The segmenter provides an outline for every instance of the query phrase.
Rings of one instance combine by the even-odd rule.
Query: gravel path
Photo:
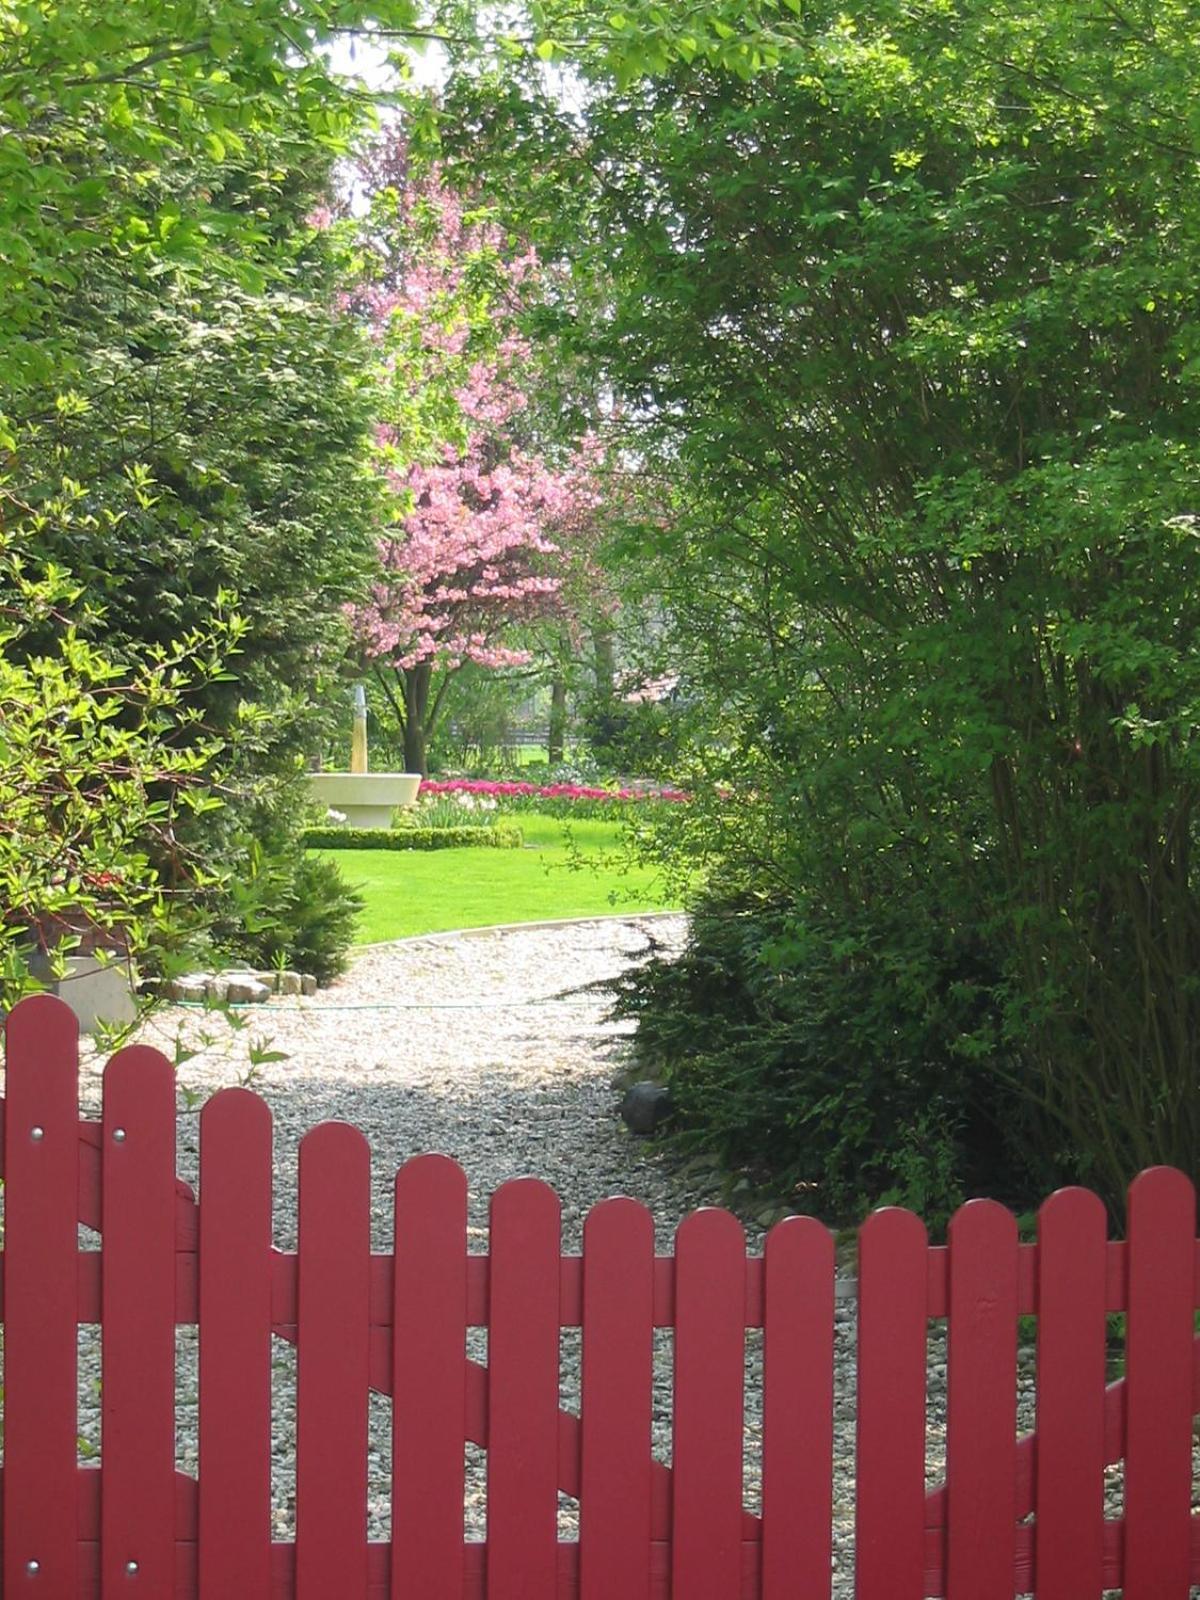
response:
[[[246,1077],[246,1037],[264,1037],[287,1058],[260,1068],[254,1082],[275,1118],[277,1244],[293,1248],[296,1151],[299,1139],[314,1123],[334,1117],[351,1121],[367,1134],[373,1151],[373,1248],[388,1249],[391,1175],[407,1157],[439,1149],[459,1159],[470,1177],[472,1248],[485,1248],[488,1197],[507,1178],[532,1172],[553,1184],[562,1199],[564,1250],[579,1250],[583,1217],[593,1203],[618,1192],[646,1202],[657,1219],[660,1249],[668,1248],[673,1229],[689,1209],[716,1200],[714,1175],[683,1168],[654,1144],[629,1137],[616,1115],[612,1078],[625,1050],[622,1029],[607,1020],[605,995],[579,992],[660,946],[678,947],[686,928],[682,917],[608,920],[562,927],[434,937],[373,948],[361,954],[346,977],[310,1000],[281,1000],[251,1014],[246,1032],[230,1039],[219,1023],[197,1011],[175,1010],[159,1016],[146,1040],[167,1048],[177,1033],[201,1049],[180,1068],[181,1086],[198,1099]],[[854,1307],[847,1298],[838,1303],[835,1360],[835,1539],[838,1595],[848,1595],[851,1557]],[[294,1536],[294,1352],[281,1344],[276,1352],[275,1537]],[[389,1417],[384,1400],[371,1398],[369,1536],[388,1537]],[[177,1462],[184,1471],[196,1472],[196,1351],[194,1330],[180,1330]],[[746,1504],[756,1509],[759,1498],[761,1341],[752,1333],[747,1340]],[[98,1350],[93,1329],[81,1330],[81,1451],[98,1448]],[[935,1481],[942,1464],[945,1356],[941,1333],[931,1331],[929,1474]],[[671,1335],[656,1334],[655,1455],[669,1462]],[[467,1537],[484,1535],[486,1468],[482,1451],[467,1447]],[[198,1122],[194,1104],[181,1101],[179,1171],[195,1182]],[[579,1396],[578,1330],[563,1332],[562,1402],[574,1410]],[[85,1100],[99,1106],[99,1062],[85,1063]],[[577,1507],[565,1499],[560,1508],[560,1534],[574,1535]],[[470,1353],[486,1360],[485,1334],[476,1332]],[[761,1229],[747,1225],[750,1248],[761,1248]],[[205,1045],[204,1029],[221,1036]]]

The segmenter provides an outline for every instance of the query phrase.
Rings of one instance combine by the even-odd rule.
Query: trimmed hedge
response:
[[[411,827],[384,829],[359,829],[344,827],[316,827],[303,830],[302,843],[309,849],[416,850],[431,850],[469,847],[520,848],[524,841],[520,827],[506,821],[487,826],[443,827]]]

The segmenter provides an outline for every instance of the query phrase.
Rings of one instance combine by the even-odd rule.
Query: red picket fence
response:
[[[655,1256],[650,1214],[626,1198],[603,1202],[587,1217],[582,1257],[561,1254],[557,1196],[531,1178],[508,1183],[492,1198],[488,1255],[467,1253],[465,1176],[446,1157],[417,1156],[396,1175],[394,1253],[370,1254],[368,1146],[353,1127],[319,1125],[301,1143],[297,1252],[273,1249],[271,1117],[264,1103],[243,1089],[219,1092],[201,1113],[200,1206],[175,1175],[174,1072],[154,1050],[132,1046],[107,1066],[102,1123],[79,1120],[75,1024],[65,1005],[37,996],[8,1019],[3,1292],[5,1383],[2,1594],[6,1597],[230,1600],[816,1600],[831,1593],[835,1280],[831,1236],[814,1219],[792,1218],[770,1231],[762,1257],[747,1256],[739,1222],[721,1210],[698,1211],[678,1228],[674,1256]],[[1102,1204],[1086,1190],[1061,1190],[1041,1208],[1037,1244],[1019,1244],[1013,1216],[992,1201],[969,1202],[952,1221],[948,1246],[931,1248],[917,1216],[888,1208],[863,1225],[859,1251],[854,1593],[858,1600],[1094,1599],[1116,1587],[1130,1600],[1184,1600],[1200,1576],[1200,1519],[1194,1511],[1193,1418],[1200,1406],[1199,1260],[1193,1187],[1180,1172],[1155,1168],[1132,1185],[1127,1242],[1109,1242]],[[271,1340],[297,1345],[296,1542],[271,1542]],[[368,1390],[392,1396],[391,1543],[366,1541]],[[175,1471],[175,1326],[199,1325],[199,1472],[196,1480]],[[926,1361],[931,1318],[948,1325],[947,1481],[926,1489]],[[98,1467],[77,1464],[77,1325],[102,1327],[101,1455]],[[744,1355],[748,1328],[763,1335],[761,1515],[743,1508]],[[674,1329],[672,1468],[651,1460],[653,1331]],[[1037,1434],[1016,1437],[1018,1315],[1037,1316]],[[464,1539],[464,1440],[488,1450],[487,1542]],[[582,1328],[581,1414],[559,1410],[559,1348],[562,1329]],[[1126,1378],[1106,1388],[1106,1313],[1127,1314]],[[1123,1515],[1105,1520],[1104,1467],[1124,1462]],[[579,1499],[579,1541],[558,1539],[558,1492]],[[487,1367],[466,1359],[470,1327],[488,1330]],[[78,1223],[103,1230],[101,1251],[80,1250]]]

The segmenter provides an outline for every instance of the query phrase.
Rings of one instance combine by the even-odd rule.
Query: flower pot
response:
[[[308,774],[308,781],[315,799],[323,808],[341,813],[348,828],[383,829],[390,827],[393,811],[398,807],[410,807],[415,805],[421,782],[420,774],[384,773],[318,772]]]

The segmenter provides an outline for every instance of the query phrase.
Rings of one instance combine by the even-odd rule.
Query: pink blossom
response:
[[[365,243],[374,274],[347,303],[372,329],[393,382],[451,399],[458,415],[448,438],[423,441],[420,460],[404,459],[405,440],[386,422],[375,431],[381,469],[403,511],[379,543],[380,572],[368,599],[347,610],[364,656],[406,672],[426,662],[450,671],[467,662],[492,670],[525,664],[530,654],[514,642],[514,629],[542,617],[570,618],[572,604],[603,605],[608,588],[591,553],[606,500],[604,447],[592,433],[562,459],[553,460],[514,435],[514,422],[528,411],[531,353],[515,316],[537,290],[540,265],[533,249],[512,247],[475,198],[467,203],[434,172],[414,178],[404,133],[393,126],[361,160],[361,178],[377,201]],[[485,327],[473,275],[477,266],[490,276]]]

